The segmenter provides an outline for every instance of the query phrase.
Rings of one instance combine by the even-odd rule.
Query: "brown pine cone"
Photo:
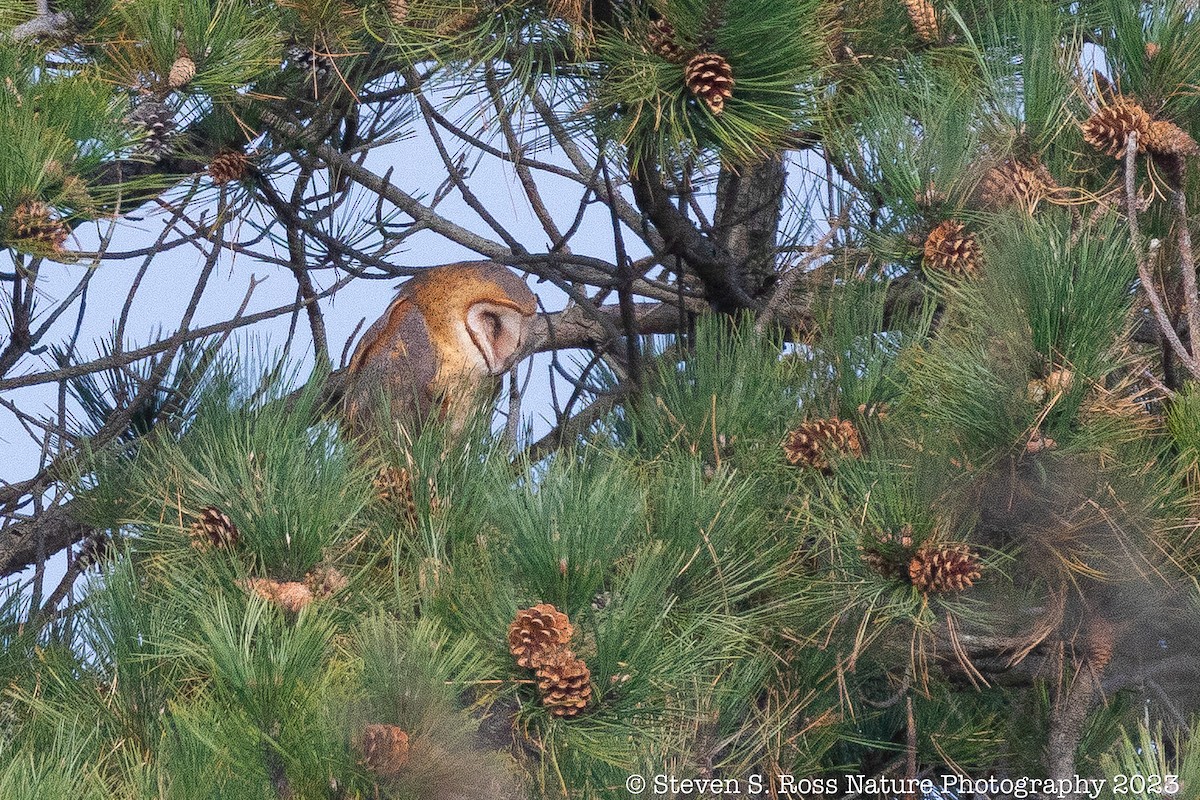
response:
[[[676,32],[672,24],[663,17],[650,22],[646,39],[647,46],[650,52],[672,63],[683,63],[688,60],[687,49],[679,44]]]
[[[182,54],[174,61],[169,70],[167,78],[168,87],[173,90],[181,88],[189,83],[195,75],[197,70],[197,65],[188,55]]]
[[[344,574],[334,566],[327,564],[321,564],[316,567],[305,576],[304,583],[315,597],[323,599],[331,596],[345,589],[348,584],[348,580]]]
[[[886,578],[893,578],[907,573],[907,566],[912,557],[913,539],[913,527],[908,523],[896,531],[878,530],[871,534],[862,534],[858,548],[861,560],[876,572]]]
[[[226,514],[214,506],[206,506],[201,512],[199,516],[191,525],[188,532],[191,546],[202,553],[212,548],[231,548],[236,546],[240,538],[239,530]]]
[[[543,705],[555,716],[572,717],[584,710],[590,702],[592,691],[590,680],[590,671],[586,663],[565,647],[555,650],[536,670],[537,685]]]
[[[923,43],[930,44],[936,43],[940,38],[940,32],[937,12],[930,0],[903,0],[913,28],[917,36]]]
[[[967,276],[975,274],[979,269],[982,259],[981,249],[974,234],[965,230],[965,225],[951,218],[942,222],[931,231],[924,244],[923,266],[928,270],[945,273],[955,276]]]
[[[27,200],[17,205],[8,220],[6,237],[8,241],[35,252],[60,253],[70,233],[69,227],[57,217],[49,205],[39,200]]]
[[[684,71],[684,83],[690,91],[704,101],[712,114],[719,115],[723,110],[725,101],[732,97],[735,84],[732,67],[723,56],[712,52],[696,54],[688,61]]]
[[[970,587],[981,575],[981,563],[976,555],[967,544],[928,542],[920,547],[909,562],[908,571],[910,580],[923,594],[940,594],[958,592]]]
[[[363,730],[356,743],[361,763],[370,771],[382,777],[394,777],[402,773],[408,764],[410,748],[408,734],[398,726],[387,724],[367,724]]]
[[[1166,120],[1156,120],[1151,122],[1141,142],[1145,149],[1154,154],[1159,155],[1183,157],[1200,155],[1200,146],[1190,134],[1178,125]]]
[[[1063,190],[1043,165],[1036,161],[1031,165],[1016,160],[1008,159],[986,171],[976,190],[974,197],[976,203],[984,209],[996,210],[1016,206],[1032,214],[1043,199],[1055,199],[1060,196]]]
[[[567,646],[574,632],[573,627],[565,614],[559,611],[551,604],[539,604],[530,608],[519,610],[509,628],[508,639],[510,650],[518,665],[524,668],[536,668],[551,655]]]
[[[377,499],[383,504],[397,510],[410,527],[415,527],[419,519],[411,473],[405,468],[398,468],[386,465],[380,468],[373,481]]]
[[[291,613],[297,613],[309,604],[313,599],[312,591],[303,583],[294,581],[282,582],[267,578],[250,577],[241,579],[237,582],[243,589]]]
[[[396,25],[401,25],[407,20],[408,14],[408,4],[407,0],[385,0],[385,10],[391,22]]]
[[[249,166],[249,159],[241,150],[222,150],[213,156],[208,166],[207,171],[214,185],[221,186],[233,181],[241,180],[245,175]]]
[[[1110,103],[1099,108],[1081,127],[1084,140],[1102,153],[1118,158],[1123,158],[1130,133],[1136,132],[1138,136],[1138,150],[1145,149],[1145,138],[1149,132],[1152,120],[1149,113],[1136,102],[1128,98],[1118,96]]]
[[[782,444],[785,457],[792,465],[806,465],[821,471],[830,471],[834,457],[861,457],[862,449],[858,433],[851,421],[833,417],[826,419],[807,420],[788,433]]]

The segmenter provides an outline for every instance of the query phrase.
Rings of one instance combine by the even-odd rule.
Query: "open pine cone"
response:
[[[407,20],[408,14],[408,4],[407,0],[385,0],[384,6],[389,19],[394,25],[401,25]]]
[[[1016,206],[1032,214],[1043,199],[1055,199],[1063,190],[1042,164],[1036,161],[1031,165],[1017,160],[1009,159],[987,170],[976,189],[974,198],[978,205],[990,211]]]
[[[190,542],[193,548],[203,552],[213,548],[231,548],[237,545],[240,538],[239,530],[226,514],[215,506],[207,506],[201,512],[198,518],[193,522],[188,531]]]
[[[702,53],[692,56],[684,69],[684,81],[689,90],[705,102],[712,114],[719,115],[723,110],[725,101],[733,96],[734,79],[732,67],[724,57],[716,53]]]
[[[536,673],[538,689],[544,706],[555,716],[571,717],[576,715],[586,708],[590,701],[592,692],[589,669],[586,663],[567,648],[558,648],[537,669]]]
[[[355,744],[360,756],[360,762],[370,771],[383,777],[394,777],[402,773],[408,764],[410,747],[408,734],[398,726],[387,724],[367,724]]]
[[[851,421],[832,418],[807,420],[788,433],[782,444],[785,457],[792,465],[805,465],[826,472],[832,468],[832,459],[838,456],[847,457],[861,457],[862,449],[857,430]]]
[[[224,185],[232,181],[241,180],[245,175],[249,165],[249,160],[245,154],[239,150],[222,150],[212,157],[208,167],[208,173],[214,184],[218,186]]]
[[[894,578],[907,573],[908,564],[911,560],[913,541],[913,527],[908,523],[896,531],[879,530],[869,534],[862,534],[858,548],[861,560],[880,575],[887,578]]]
[[[981,564],[977,556],[967,544],[929,542],[920,547],[909,562],[908,571],[910,580],[923,594],[942,594],[962,591],[970,587],[981,575]]]
[[[565,649],[575,631],[565,614],[559,611],[551,604],[539,604],[530,608],[519,610],[509,628],[508,636],[509,648],[518,665],[524,668],[537,668],[548,658],[558,651]]]
[[[647,46],[650,52],[672,63],[684,63],[688,58],[687,49],[679,44],[676,31],[669,21],[664,18],[660,18],[650,22],[646,40]]]
[[[38,252],[61,253],[64,245],[70,233],[69,227],[55,215],[50,206],[39,200],[28,200],[16,205],[7,223],[6,240]]]
[[[1144,149],[1146,145],[1145,138],[1149,132],[1152,121],[1150,114],[1141,106],[1130,98],[1118,97],[1109,104],[1102,106],[1083,123],[1082,130],[1084,140],[1099,151],[1113,157],[1123,158],[1130,133],[1136,132],[1138,136],[1138,150]]]
[[[977,272],[981,263],[981,249],[974,234],[965,230],[965,225],[951,218],[942,222],[933,229],[926,239],[923,249],[924,256],[923,265],[926,269],[958,276],[972,275]]]
[[[903,0],[913,28],[918,38],[926,44],[936,43],[940,37],[940,32],[937,12],[930,0]]]

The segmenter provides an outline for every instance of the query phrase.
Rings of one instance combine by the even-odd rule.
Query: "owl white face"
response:
[[[470,306],[466,315],[466,325],[468,334],[485,361],[487,374],[499,375],[509,370],[522,354],[524,344],[528,339],[532,318],[509,306],[482,300]]]

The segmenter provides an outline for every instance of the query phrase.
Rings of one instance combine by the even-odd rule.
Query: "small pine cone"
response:
[[[559,647],[536,670],[537,685],[543,705],[548,708],[553,715],[563,717],[573,717],[586,708],[591,698],[592,691],[589,668],[585,662],[568,649]]]
[[[1123,158],[1130,133],[1137,132],[1139,151],[1145,147],[1145,138],[1148,134],[1152,121],[1148,112],[1133,100],[1118,96],[1110,103],[1099,108],[1081,127],[1084,140],[1102,153],[1118,158]]]
[[[1147,42],[1144,47],[1145,56],[1148,61],[1153,59],[1161,51],[1161,47],[1157,43],[1151,42]]]
[[[377,473],[373,482],[377,498],[381,503],[398,511],[410,527],[416,527],[419,519],[411,473],[405,468],[396,468],[386,464]]]
[[[154,160],[159,160],[170,150],[176,126],[173,112],[169,106],[162,102],[150,99],[141,101],[130,113],[129,121],[144,133],[138,145],[138,154],[149,157]]]
[[[931,231],[924,244],[924,257],[923,264],[926,269],[958,276],[972,275],[978,271],[981,261],[981,249],[974,234],[965,230],[965,225],[951,218],[942,222]]]
[[[876,572],[886,578],[893,578],[905,573],[912,555],[913,539],[913,528],[909,523],[897,531],[877,531],[872,534],[864,534],[860,539],[858,549],[861,560]]]
[[[977,556],[966,544],[941,544],[930,542],[918,549],[909,562],[908,571],[910,580],[923,594],[939,594],[963,591],[971,586],[981,575],[981,565]]]
[[[168,87],[174,91],[187,85],[195,76],[197,69],[196,63],[187,55],[179,55],[170,67],[167,78]]]
[[[832,459],[836,456],[861,458],[862,449],[857,430],[851,421],[832,417],[827,419],[818,419],[805,421],[788,433],[782,445],[785,457],[791,465],[807,465],[823,472],[832,469]]]
[[[732,67],[724,57],[716,53],[701,53],[694,56],[688,61],[684,71],[684,82],[689,90],[704,101],[712,114],[719,115],[723,110],[725,101],[733,96],[734,79]]]
[[[408,734],[398,726],[386,724],[367,724],[355,744],[360,757],[360,763],[373,773],[382,777],[395,777],[402,773],[408,764],[410,747]]]
[[[647,46],[650,52],[672,63],[683,63],[688,60],[688,54],[686,49],[678,43],[675,30],[671,23],[664,18],[660,18],[650,23],[646,39]]]
[[[995,210],[1016,206],[1032,212],[1042,200],[1046,198],[1053,188],[1047,184],[1042,170],[1027,165],[1015,160],[1007,160],[1002,163],[989,169],[984,175],[976,191],[976,199],[981,207]]]
[[[212,157],[207,170],[214,185],[221,186],[231,181],[241,180],[245,175],[250,161],[241,150],[222,150]]]
[[[239,530],[226,514],[214,506],[208,506],[201,511],[200,515],[192,524],[189,529],[189,536],[192,547],[203,552],[215,547],[220,548],[231,548],[237,545],[240,537]]]
[[[923,43],[930,44],[937,42],[940,38],[940,31],[937,11],[929,0],[903,0],[913,28],[917,36]]]
[[[116,551],[112,540],[104,531],[93,531],[84,539],[76,556],[76,561],[81,569],[85,569],[102,564],[111,559]]]
[[[317,566],[306,575],[304,583],[316,598],[323,599],[331,596],[345,589],[348,584],[348,580],[344,574],[334,566],[327,564]]]
[[[408,4],[407,0],[385,0],[385,9],[388,17],[393,24],[398,25],[404,24],[408,16]]]
[[[70,228],[54,214],[50,206],[39,200],[27,200],[17,205],[7,223],[7,240],[24,248],[35,251],[55,254],[63,252],[63,246],[69,236]]]
[[[1144,149],[1156,155],[1183,157],[1200,155],[1200,146],[1190,134],[1178,125],[1166,120],[1156,120],[1151,122],[1140,143],[1144,145]]]
[[[1092,617],[1089,621],[1084,634],[1084,654],[1089,663],[1094,670],[1102,670],[1112,659],[1116,642],[1116,632],[1114,626],[1107,620],[1101,617]]]
[[[537,668],[554,652],[564,649],[573,635],[574,630],[566,614],[559,611],[551,604],[539,604],[530,608],[519,610],[509,628],[508,636],[509,648],[518,665],[524,668]]]

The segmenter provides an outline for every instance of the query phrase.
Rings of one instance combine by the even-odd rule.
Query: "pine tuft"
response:
[[[951,219],[939,223],[928,236],[924,244],[923,266],[928,270],[959,276],[968,276],[977,272],[981,263],[981,249],[974,234],[966,231],[964,223]]]
[[[684,83],[692,93],[704,101],[712,114],[717,115],[722,113],[726,101],[733,96],[734,79],[732,67],[724,57],[716,53],[699,53],[689,60],[684,71]]]

